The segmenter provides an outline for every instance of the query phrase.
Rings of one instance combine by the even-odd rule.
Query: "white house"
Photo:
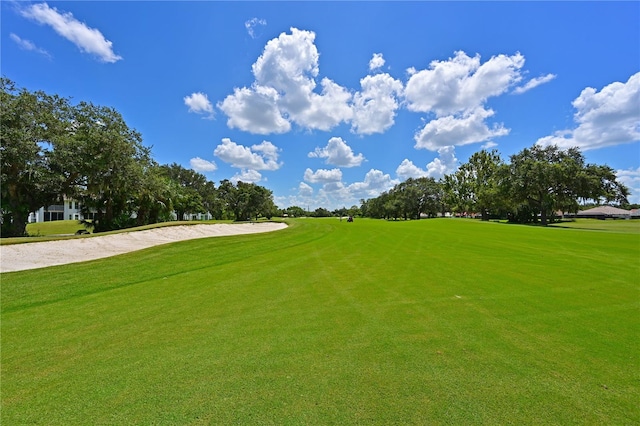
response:
[[[72,199],[65,198],[62,203],[40,208],[38,211],[30,213],[28,219],[28,223],[43,222],[62,220],[75,220],[94,219],[95,213],[89,213],[88,217],[80,212],[80,203]],[[210,212],[207,213],[185,214],[181,220],[203,221],[214,219]],[[171,216],[173,220],[178,220],[177,216],[174,211]],[[136,217],[135,212],[132,217]]]
[[[53,221],[60,220],[75,220],[92,219],[92,217],[84,217],[81,212],[79,202],[74,200],[65,198],[61,204],[56,204],[41,208],[35,212],[30,213],[28,219],[28,223]]]

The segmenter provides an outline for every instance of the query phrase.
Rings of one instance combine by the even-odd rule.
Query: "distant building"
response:
[[[59,220],[94,220],[96,213],[82,214],[80,203],[75,200],[65,198],[62,203],[43,207],[36,211],[29,214],[28,219],[28,223],[56,221]],[[209,212],[205,213],[185,213],[181,220],[201,221],[213,219],[213,215]],[[171,220],[178,220],[176,213],[172,211]],[[132,217],[136,217],[135,212]]]
[[[29,214],[28,223],[43,222],[62,220],[76,220],[93,219],[96,213],[90,213],[88,216],[81,213],[80,203],[75,200],[65,198],[60,204],[56,204],[45,207],[42,207],[38,210]]]

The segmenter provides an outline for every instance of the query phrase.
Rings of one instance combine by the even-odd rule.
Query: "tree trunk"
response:
[[[3,220],[5,221],[9,221],[9,223],[3,223],[2,226],[3,233],[2,237],[19,237],[26,236],[26,229],[29,213],[29,208],[22,203],[18,202],[17,197],[9,200],[10,214],[4,215]]]

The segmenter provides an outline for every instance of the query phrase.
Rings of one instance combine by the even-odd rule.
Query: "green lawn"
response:
[[[33,236],[47,236],[54,235],[75,234],[76,231],[81,230],[88,230],[76,220],[61,220],[59,221],[55,221],[31,223],[27,225],[26,230],[28,235]]]
[[[188,241],[92,262],[1,275],[1,424],[338,424],[595,424],[640,424],[640,234],[522,226],[457,219],[385,222],[377,220],[297,219],[285,230],[271,233]]]
[[[629,220],[617,219],[597,220],[599,219],[577,219],[572,221],[564,221],[559,223],[551,224],[550,226],[563,228],[582,229],[606,232],[631,233],[640,234],[640,219]]]

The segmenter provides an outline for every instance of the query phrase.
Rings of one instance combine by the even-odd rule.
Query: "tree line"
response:
[[[253,183],[222,181],[218,187],[201,174],[176,164],[161,165],[152,159],[150,148],[143,145],[141,133],[128,127],[120,113],[114,109],[85,102],[72,105],[69,99],[39,91],[30,91],[3,77],[0,82],[0,183],[1,235],[5,237],[25,235],[29,213],[50,205],[58,204],[66,198],[78,201],[82,215],[93,219],[85,223],[97,232],[170,220],[175,216],[180,219],[190,214],[209,213],[216,219],[244,220],[261,216],[270,217],[277,212],[271,191]]]
[[[578,148],[563,150],[554,145],[545,147],[535,145],[511,156],[508,163],[504,162],[496,150],[482,150],[472,155],[467,163],[461,165],[457,171],[437,181],[433,178],[410,178],[375,198],[361,201],[361,211],[363,216],[378,218],[391,218],[418,219],[423,215],[432,217],[440,213],[451,212],[460,214],[479,213],[484,221],[494,217],[520,223],[539,222],[544,225],[554,218],[555,212],[576,213],[582,203],[592,202],[597,205],[604,203],[613,203],[628,207],[628,188],[616,180],[615,170],[605,165],[588,164]]]

